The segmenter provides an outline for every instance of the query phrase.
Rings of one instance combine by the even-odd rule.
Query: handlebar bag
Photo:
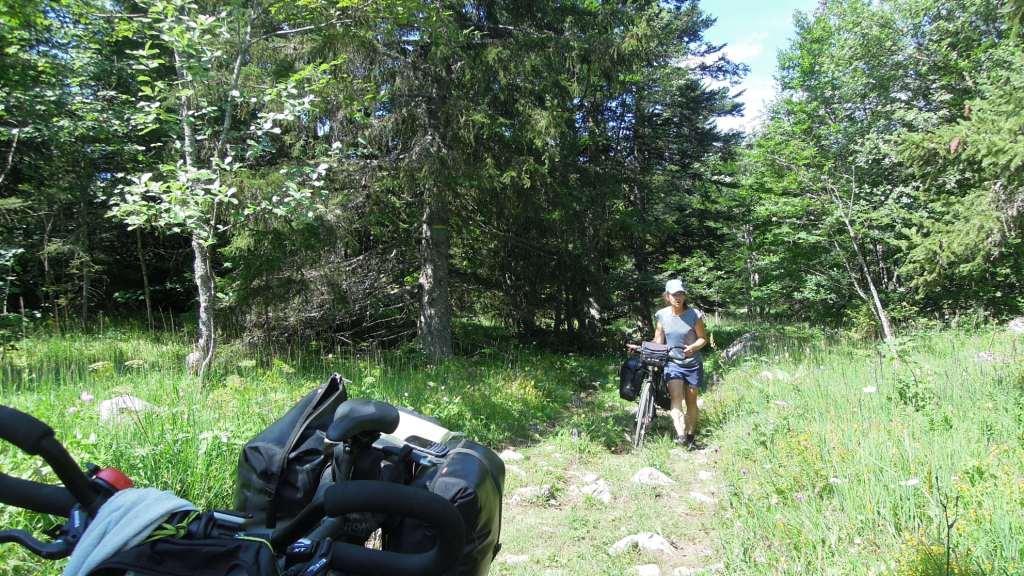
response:
[[[645,364],[660,367],[664,367],[668,360],[670,347],[668,345],[644,341],[641,346],[641,361]]]
[[[348,398],[343,377],[333,373],[325,385],[309,393],[291,408],[288,412],[245,445],[239,458],[234,509],[252,515],[256,521],[270,528],[275,527],[278,521],[294,517],[312,500],[328,463],[323,453],[326,430],[332,421],[335,409]]]
[[[117,553],[90,571],[88,576],[125,576],[130,574],[144,576],[278,576],[279,572],[272,550],[265,542],[241,539],[223,538],[195,539],[163,538],[139,545]]]
[[[466,542],[462,554],[454,567],[443,576],[486,576],[493,560],[499,551],[505,469],[503,461],[489,448],[460,436],[455,436],[445,443],[449,448],[447,455],[433,466],[421,466],[411,484],[444,497],[455,506],[463,520],[466,533]],[[383,536],[383,550],[402,553],[421,553],[433,548],[436,538],[436,533],[418,519],[402,518],[394,526],[385,529]]]

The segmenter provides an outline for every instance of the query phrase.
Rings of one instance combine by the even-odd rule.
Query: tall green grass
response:
[[[350,379],[349,396],[380,399],[417,410],[494,447],[513,442],[528,442],[565,411],[574,393],[609,378],[605,361],[578,356],[547,354],[519,347],[485,348],[478,354],[435,365],[413,352],[401,351],[368,357],[340,356],[306,349],[272,350],[229,345],[221,348],[211,375],[201,387],[183,368],[189,345],[183,336],[114,329],[98,335],[41,336],[19,341],[0,358],[0,402],[25,411],[49,423],[77,460],[122,468],[138,484],[174,491],[202,507],[231,508],[236,464],[242,445],[335,371]],[[5,473],[52,483],[57,479],[36,459],[0,442],[0,467]],[[0,575],[57,574],[57,566],[32,557],[11,545],[0,546]],[[156,409],[114,424],[100,422],[98,406],[102,400],[128,393],[154,405]],[[0,506],[0,526],[41,530],[53,520]],[[81,400],[84,392],[95,399],[88,402]]]
[[[718,523],[728,574],[893,574],[927,576],[931,575],[1024,574],[1024,340],[1002,330],[922,332],[891,347],[839,342],[828,344],[779,338],[758,357],[729,372],[708,401],[711,410],[707,420],[722,451],[722,464],[732,495]]]

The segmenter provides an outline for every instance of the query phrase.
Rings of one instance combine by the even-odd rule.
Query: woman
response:
[[[656,313],[657,320],[654,341],[683,349],[672,348],[670,358],[664,369],[664,378],[671,397],[671,415],[677,435],[675,442],[691,450],[697,448],[695,436],[699,412],[697,401],[698,391],[703,385],[703,359],[700,350],[707,344],[703,313],[686,303],[687,289],[680,279],[672,279],[666,283],[664,296],[667,306]],[[686,405],[685,416],[682,408],[684,400]]]

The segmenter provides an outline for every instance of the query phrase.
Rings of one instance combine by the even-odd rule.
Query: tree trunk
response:
[[[194,273],[199,305],[198,318],[198,338],[194,350],[188,357],[186,362],[189,368],[197,373],[201,383],[213,360],[215,349],[215,330],[214,319],[215,297],[213,273],[209,245],[213,238],[212,222],[207,226],[200,225],[193,229],[191,237],[194,259]],[[186,168],[190,177],[195,165],[196,141],[192,125],[190,96],[184,90],[179,97],[180,105],[179,115],[182,131],[182,151]],[[175,49],[174,54],[177,76],[182,85],[188,85],[191,80],[182,63],[180,54]]]
[[[893,327],[879,295],[866,260],[863,255],[859,246],[857,235],[837,193],[831,189],[833,200],[839,208],[839,214],[845,226],[863,275],[868,287],[872,307],[876,318],[882,330],[884,341],[892,341],[895,337]]]
[[[51,315],[55,323],[55,329],[58,334],[60,333],[60,318],[56,300],[53,294],[53,286],[52,271],[49,264],[49,240],[54,218],[53,216],[44,216],[44,228],[42,242],[42,251],[41,256],[44,274],[44,285],[41,292],[42,296],[41,300],[45,309],[49,305]]]
[[[201,237],[197,235],[192,237],[192,246],[194,254],[194,273],[198,296],[199,305],[198,320],[198,340],[190,363],[197,371],[201,382],[214,358],[215,346],[214,314],[215,302],[214,279],[209,249]]]
[[[146,307],[148,327],[151,332],[154,327],[149,283],[148,278],[148,273],[144,255],[140,229],[136,227],[136,247],[140,265],[143,284],[144,298]]]
[[[631,297],[631,305],[633,316],[634,330],[638,332],[641,338],[646,339],[649,334],[653,334],[652,313],[647,303],[650,295],[645,293],[645,283],[649,274],[649,261],[643,235],[646,227],[642,221],[639,227],[641,231],[632,239],[632,256],[634,272],[634,279]],[[640,220],[645,220],[647,207],[646,194],[639,186],[634,184],[632,194],[632,203]]]
[[[87,325],[89,309],[89,296],[91,281],[91,262],[89,246],[89,223],[87,190],[83,189],[80,193],[78,233],[79,237],[79,259],[82,277],[81,312],[80,322],[83,328]]]
[[[432,359],[436,360],[451,357],[453,353],[453,347],[451,329],[451,307],[449,295],[449,277],[448,273],[449,253],[449,209],[444,195],[434,189],[428,189],[425,195],[422,223],[421,272],[419,279],[421,304],[419,321],[420,339],[424,352]]]

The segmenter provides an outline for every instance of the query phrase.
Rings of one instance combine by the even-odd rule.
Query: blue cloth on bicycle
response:
[[[114,554],[142,543],[168,516],[176,512],[195,510],[195,505],[171,493],[152,488],[129,488],[117,492],[102,505],[75,548],[62,576],[82,576],[87,574],[95,567]]]

